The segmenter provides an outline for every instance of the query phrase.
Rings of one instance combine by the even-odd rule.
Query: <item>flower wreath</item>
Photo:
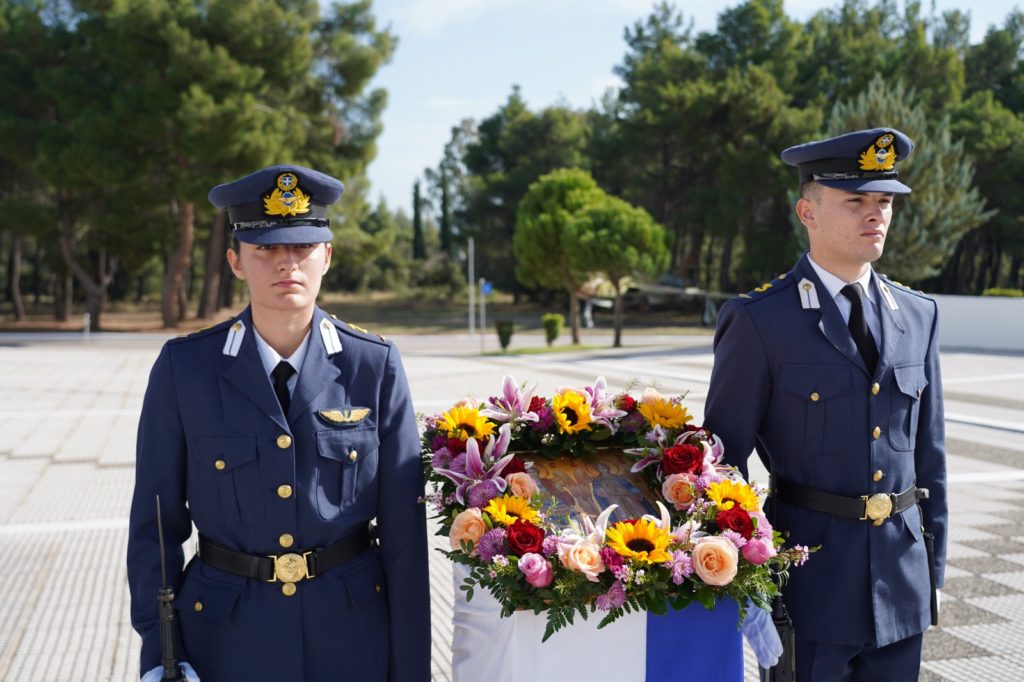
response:
[[[476,585],[488,589],[502,606],[502,617],[521,609],[548,614],[544,640],[563,627],[598,610],[606,612],[598,627],[603,627],[630,611],[645,610],[660,614],[696,602],[711,610],[721,598],[732,597],[739,603],[741,622],[749,603],[766,609],[793,565],[801,565],[812,551],[799,545],[783,550],[781,534],[773,530],[760,505],[765,491],[744,481],[735,468],[722,464],[723,445],[709,432],[694,425],[681,397],[666,398],[649,387],[638,401],[626,392],[610,394],[602,377],[583,389],[564,387],[546,399],[506,377],[502,394],[480,404],[466,398],[442,414],[425,418],[422,441],[425,472],[434,489],[426,498],[436,512],[441,534],[449,538],[451,551],[442,550],[451,561],[468,566],[469,574],[461,588],[471,600]],[[552,513],[556,501],[541,491],[533,475],[531,458],[588,458],[600,448],[616,448],[650,486],[659,514],[612,522],[616,505],[607,506],[594,520],[585,514],[572,519]]]

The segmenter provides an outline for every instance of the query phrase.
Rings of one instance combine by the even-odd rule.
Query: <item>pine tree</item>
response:
[[[426,259],[426,251],[422,221],[421,210],[422,200],[420,190],[420,181],[414,182],[413,197],[413,259],[418,260],[422,260]]]
[[[907,134],[916,144],[913,154],[898,165],[901,181],[913,189],[913,194],[896,198],[894,216],[886,241],[885,253],[877,265],[877,270],[905,282],[917,282],[937,274],[965,234],[987,221],[995,212],[985,210],[985,201],[973,184],[975,166],[965,153],[962,140],[953,140],[949,117],[945,116],[933,123],[928,120],[925,107],[913,90],[908,90],[900,83],[890,83],[877,74],[861,94],[834,107],[829,120],[827,135],[876,127],[894,127]]]

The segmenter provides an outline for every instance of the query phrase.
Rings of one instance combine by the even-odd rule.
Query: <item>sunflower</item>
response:
[[[748,485],[744,483],[739,483],[726,479],[719,482],[713,483],[707,488],[707,495],[720,510],[731,510],[735,504],[739,504],[741,508],[749,512],[757,512],[760,508],[760,500],[755,491]]]
[[[480,439],[492,435],[495,426],[483,416],[479,412],[475,407],[460,406],[456,405],[443,414],[438,423],[439,430],[446,432],[449,436],[465,440],[472,438]]]
[[[671,429],[679,428],[692,420],[692,416],[688,413],[687,409],[678,403],[659,397],[646,397],[638,406],[640,412],[651,426],[660,426]]]
[[[629,559],[634,559],[648,563],[660,563],[672,560],[667,548],[671,541],[671,536],[667,531],[658,527],[655,522],[642,518],[634,522],[618,522],[611,528],[607,530],[607,544],[622,557]]]
[[[505,526],[510,526],[519,519],[533,523],[539,522],[539,515],[537,511],[530,507],[528,501],[513,495],[504,495],[504,496],[491,499],[483,511],[487,513],[493,520]]]
[[[592,422],[589,397],[568,388],[554,395],[552,402],[553,413],[560,432],[571,434],[578,433],[584,430],[589,430]]]

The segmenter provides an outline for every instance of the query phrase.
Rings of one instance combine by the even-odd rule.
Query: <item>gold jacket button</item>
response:
[[[278,486],[277,493],[281,499],[285,499],[289,498],[292,494],[292,486],[285,484]]]
[[[880,391],[880,386],[876,381],[871,387],[871,391],[872,395],[878,395]]]
[[[283,434],[277,437],[276,442],[277,446],[281,449],[286,449],[290,447],[292,443],[292,439],[288,434]]]
[[[297,589],[294,583],[287,582],[282,585],[281,590],[284,596],[292,596],[296,593]]]
[[[214,467],[218,470],[224,470],[226,467],[226,462],[223,460],[218,459],[214,463]]]
[[[382,590],[382,586],[379,584],[375,584],[376,592],[380,593]]]
[[[200,601],[196,601],[194,605],[194,611],[199,612],[203,610],[203,603]]]
[[[820,398],[820,396],[818,392],[812,392],[810,395],[810,400],[813,402],[818,402]]]
[[[357,451],[353,449],[349,452],[348,457],[350,461],[354,462],[358,459],[358,455]]]
[[[885,474],[882,470],[877,470],[873,475],[873,481],[878,482],[882,480],[884,478]]]
[[[288,548],[292,546],[294,542],[294,539],[292,535],[287,533],[285,533],[279,536],[279,542],[280,546],[284,548]]]
[[[872,433],[872,437],[877,440],[880,436],[882,431],[880,427],[876,426],[873,430]]]

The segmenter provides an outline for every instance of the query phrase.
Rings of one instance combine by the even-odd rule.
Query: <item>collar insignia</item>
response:
[[[801,301],[802,309],[820,310],[820,305],[814,283],[807,278],[803,278],[797,285]]]
[[[885,299],[890,310],[894,311],[898,311],[898,306],[888,286],[884,283],[880,283],[880,287],[882,294]]]
[[[239,320],[231,325],[222,351],[225,356],[237,357],[243,339],[245,334],[246,328],[243,322]]]
[[[896,154],[894,146],[894,136],[890,133],[885,133],[878,138],[874,144],[868,147],[859,157],[859,168],[864,171],[890,171],[894,169]]]
[[[321,336],[323,342],[328,356],[341,352],[343,350],[341,340],[337,330],[333,323],[325,317],[319,325]]]
[[[354,408],[352,409],[329,409],[319,410],[318,413],[324,420],[332,424],[348,424],[358,422],[364,419],[370,412],[370,408]]]
[[[269,216],[292,216],[309,212],[310,196],[305,194],[298,186],[298,179],[295,174],[288,172],[279,175],[277,179],[277,186],[269,196],[264,197],[264,213]]]

